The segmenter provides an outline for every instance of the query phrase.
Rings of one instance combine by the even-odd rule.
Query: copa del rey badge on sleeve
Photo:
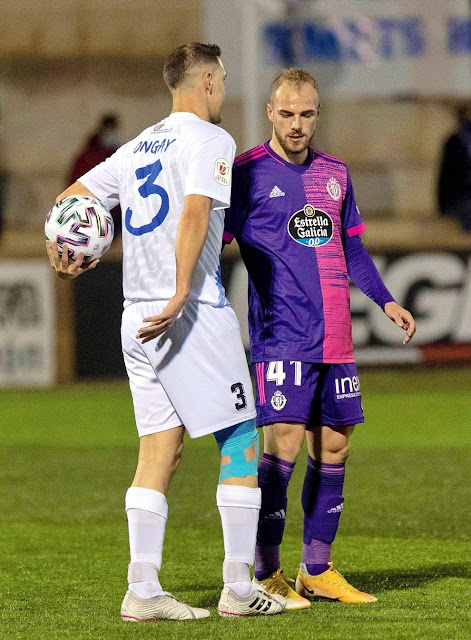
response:
[[[214,170],[214,180],[220,184],[224,186],[229,186],[231,183],[231,166],[229,162],[223,158],[216,159]]]

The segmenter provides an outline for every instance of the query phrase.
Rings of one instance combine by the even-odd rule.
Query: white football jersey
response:
[[[204,195],[212,199],[208,236],[196,268],[189,298],[218,307],[228,304],[220,278],[220,259],[224,221],[224,209],[230,205],[231,173],[235,150],[235,142],[227,132],[191,113],[175,112],[159,123],[143,131],[138,137],[119,148],[113,155],[78,180],[111,209],[119,203],[122,211],[123,271],[123,286],[125,306],[134,302],[170,299],[176,292],[175,240],[185,196],[195,194]]]

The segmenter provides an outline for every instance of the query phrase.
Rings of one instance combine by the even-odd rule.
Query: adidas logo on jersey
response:
[[[275,512],[267,515],[264,519],[282,519],[284,520],[286,516],[285,510],[283,509],[280,510]]]
[[[269,196],[270,198],[281,197],[279,196],[284,196],[286,195],[278,186],[274,186]]]
[[[335,507],[328,510],[327,513],[332,514],[337,513],[341,513],[343,509],[343,502]]]

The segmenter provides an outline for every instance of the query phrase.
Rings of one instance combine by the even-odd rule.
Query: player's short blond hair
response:
[[[273,99],[276,92],[280,87],[280,86],[286,82],[296,85],[298,87],[302,84],[309,84],[319,93],[318,83],[314,77],[307,71],[294,67],[290,67],[279,73],[273,81],[270,88],[270,103],[273,104]]]

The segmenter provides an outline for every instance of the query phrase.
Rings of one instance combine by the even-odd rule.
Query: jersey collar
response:
[[[190,112],[183,112],[177,111],[179,112],[173,112],[169,114],[166,119],[167,121],[169,118],[176,119],[192,119],[201,120],[201,118],[195,114]]]
[[[263,144],[268,154],[275,160],[281,163],[287,167],[298,173],[304,173],[310,166],[314,158],[314,150],[310,147],[308,147],[308,154],[305,162],[301,165],[297,165],[289,162],[284,159],[277,154],[270,146],[268,141]]]

